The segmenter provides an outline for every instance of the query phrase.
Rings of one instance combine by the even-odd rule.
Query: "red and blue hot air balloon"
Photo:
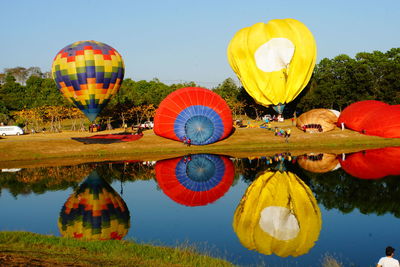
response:
[[[198,154],[159,161],[155,165],[156,177],[158,184],[165,194],[177,203],[188,206],[199,206],[206,205],[215,201],[224,195],[232,185],[234,177],[234,167],[232,162],[228,157],[209,154]]]
[[[230,109],[224,100],[217,94],[207,89],[196,87],[187,87],[177,90],[170,94],[161,102],[154,119],[154,131],[157,135],[178,141],[182,141],[186,139],[191,139],[191,144],[198,145],[204,145],[213,143],[225,138],[232,132],[233,127],[232,114]]]

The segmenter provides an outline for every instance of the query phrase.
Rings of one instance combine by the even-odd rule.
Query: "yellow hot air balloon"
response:
[[[273,172],[267,171],[258,177],[248,188],[235,212],[233,224],[233,227],[242,245],[249,249],[254,250],[266,255],[275,254],[281,257],[294,256],[299,256],[305,254],[313,247],[319,236],[322,224],[320,211],[316,201],[311,191],[304,182],[294,174],[289,172]]]
[[[235,34],[228,47],[227,52],[229,63],[233,70],[237,75],[247,92],[260,104],[265,106],[274,105],[278,107],[290,102],[297,97],[307,84],[312,74],[316,60],[316,43],[312,34],[304,24],[294,19],[275,19],[266,23],[257,23],[250,27],[243,28]],[[281,113],[283,109],[276,110]]]

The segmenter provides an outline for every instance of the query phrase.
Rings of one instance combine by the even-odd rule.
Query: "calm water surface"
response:
[[[384,148],[343,155],[328,154],[309,154],[295,157],[287,153],[256,158],[237,159],[219,155],[200,154],[154,162],[106,162],[60,167],[21,169],[3,169],[0,175],[0,230],[19,230],[79,238],[132,239],[138,242],[172,246],[183,243],[193,244],[201,250],[239,265],[292,266],[320,266],[324,255],[330,254],[347,266],[374,266],[388,244],[400,250],[400,148]]]

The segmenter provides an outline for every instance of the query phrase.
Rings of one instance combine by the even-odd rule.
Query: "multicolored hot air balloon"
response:
[[[228,158],[224,156],[205,154],[198,154],[182,157],[158,161],[155,167],[156,173],[156,177],[158,184],[165,194],[177,203],[188,206],[199,206],[206,205],[215,201],[224,195],[232,185],[234,177],[234,167],[232,161]]]
[[[72,195],[67,200],[62,208],[58,222],[59,231],[63,237],[80,238],[90,240],[109,240],[113,239],[120,240],[126,235],[130,227],[130,213],[124,201],[113,189],[107,182],[98,175],[96,171],[93,171]]]
[[[235,34],[228,47],[227,52],[229,63],[233,70],[237,75],[246,90],[254,99],[258,103],[265,106],[274,105],[277,112],[282,113],[283,109],[282,106],[290,102],[297,97],[307,84],[312,74],[316,60],[316,44],[313,35],[304,24],[294,19],[278,19],[269,21],[267,24],[261,23],[257,23],[250,27],[243,28]]]
[[[383,148],[367,150],[354,153],[351,154],[339,159],[342,169],[347,173],[354,177],[362,179],[379,179],[388,176],[393,175],[400,176],[400,147],[387,147]]]
[[[62,94],[85,114],[90,121],[94,121],[97,116],[110,100],[117,92],[121,85],[124,75],[124,63],[120,54],[113,48],[103,43],[95,41],[78,41],[63,48],[55,57],[52,66],[52,72],[53,78]]]
[[[232,132],[233,126],[232,114],[230,109],[224,100],[217,94],[207,89],[196,87],[185,87],[177,90],[168,95],[160,104],[156,112],[154,119],[154,131],[157,135],[178,141],[191,140],[191,144],[198,145],[204,145],[213,143],[225,138]]]
[[[248,188],[234,214],[233,227],[242,245],[251,250],[255,250],[265,255],[275,254],[281,257],[293,256],[295,257],[307,253],[318,239],[322,223],[320,210],[312,193],[305,183],[294,174],[290,172],[275,172],[267,171],[259,176]]]

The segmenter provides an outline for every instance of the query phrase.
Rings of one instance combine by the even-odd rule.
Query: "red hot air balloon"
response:
[[[370,100],[365,101],[361,101],[353,104],[344,109],[338,120],[338,125],[344,123],[347,128],[369,135],[390,138],[400,138],[400,105],[389,105],[380,101]]]
[[[375,109],[383,107],[390,106],[384,102],[373,100],[367,100],[363,101],[356,102],[350,105],[343,110],[340,115],[336,124],[340,127],[343,122],[345,127],[352,130],[361,132],[363,129],[363,124],[364,120],[370,113],[377,115]]]
[[[208,154],[197,154],[188,156],[158,161],[155,167],[156,173],[156,177],[158,184],[165,194],[177,203],[188,206],[199,206],[206,205],[215,201],[224,195],[232,185],[234,176],[234,167],[232,162],[228,157]]]
[[[233,124],[231,110],[223,99],[217,94],[207,89],[196,87],[187,87],[178,90],[170,94],[161,102],[154,119],[154,131],[157,135],[174,140],[181,141],[185,139],[191,139],[191,144],[198,145],[204,145],[213,143],[225,138],[232,132]]]

